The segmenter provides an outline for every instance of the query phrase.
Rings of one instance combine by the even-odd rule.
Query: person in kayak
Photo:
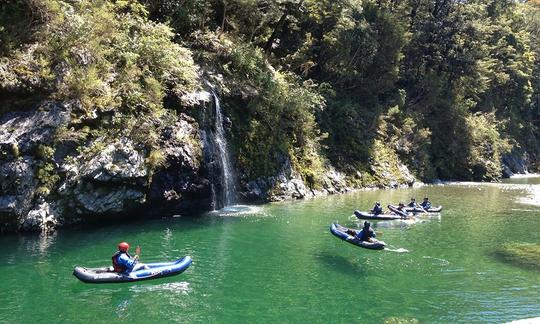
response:
[[[133,258],[128,252],[129,248],[129,244],[125,242],[118,243],[118,250],[112,257],[113,268],[115,272],[122,273],[130,273],[130,272],[149,268],[148,266],[138,261],[139,257],[138,254],[141,248],[137,247],[136,252],[137,253]]]
[[[414,208],[420,207],[419,206],[416,202],[415,198],[411,198],[411,200],[409,204],[406,206]]]
[[[425,210],[430,209],[432,207],[431,202],[430,202],[428,197],[424,197],[424,199],[422,203],[421,202],[421,207]]]
[[[398,215],[402,217],[403,219],[407,219],[409,217],[409,213],[407,212],[405,208],[405,204],[403,202],[399,202],[397,209],[395,206],[389,205],[388,207],[393,213]]]
[[[372,210],[371,211],[374,215],[378,215],[383,213],[383,208],[381,206],[380,202],[376,202]]]
[[[376,237],[376,233],[370,227],[370,223],[367,221],[365,221],[364,224],[363,229],[357,232],[356,233],[355,238],[361,241],[371,241],[373,240],[371,239]]]

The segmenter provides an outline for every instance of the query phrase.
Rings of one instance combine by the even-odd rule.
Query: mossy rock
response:
[[[505,262],[522,268],[535,270],[540,272],[540,244],[522,243],[507,243],[502,245],[502,247],[495,252],[495,256],[499,259]]]
[[[384,324],[416,324],[420,323],[418,319],[414,318],[409,318],[393,317],[389,317],[384,320]]]

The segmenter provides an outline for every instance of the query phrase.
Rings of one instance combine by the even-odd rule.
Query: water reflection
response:
[[[188,282],[169,282],[169,283],[146,285],[135,285],[130,287],[129,290],[134,293],[141,293],[156,292],[179,295],[188,295],[192,290]]]
[[[335,271],[358,278],[359,275],[363,277],[368,277],[364,266],[360,262],[357,257],[356,259],[349,258],[329,252],[321,252],[314,255],[315,259],[324,266],[331,270]]]
[[[55,243],[57,239],[58,233],[56,232],[49,233],[42,233],[38,235],[21,236],[22,244],[28,255],[36,256],[42,258],[47,257],[49,253],[51,248]]]
[[[129,316],[129,314],[127,310],[129,305],[131,304],[131,300],[130,299],[126,299],[126,300],[121,301],[118,305],[116,309],[116,314],[119,319],[124,319]]]
[[[521,203],[529,205],[540,206],[540,185],[529,185],[527,189],[527,197],[523,197],[517,200]]]
[[[431,264],[435,265],[446,266],[450,264],[451,263],[447,260],[440,258],[433,257],[429,256],[423,256],[424,259],[430,259],[434,262]]]

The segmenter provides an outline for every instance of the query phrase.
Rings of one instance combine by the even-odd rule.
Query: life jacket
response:
[[[132,257],[126,252],[121,251],[117,251],[112,257],[112,262],[114,271],[120,273],[122,273],[126,271],[127,269],[127,267],[119,264],[118,257],[123,253],[124,253],[130,258]]]
[[[366,230],[366,228],[363,228],[360,240],[363,241],[369,241],[369,239],[373,236],[372,233],[372,229]]]

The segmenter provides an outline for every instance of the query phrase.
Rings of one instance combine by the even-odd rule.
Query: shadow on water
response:
[[[360,262],[360,257],[348,258],[342,256],[333,254],[329,252],[320,252],[314,255],[317,261],[327,268],[328,268],[334,271],[338,271],[344,274],[356,277],[357,279],[359,275],[367,277],[367,274],[365,269]]]
[[[505,243],[499,248],[490,253],[491,256],[500,262],[516,266],[528,270],[532,270],[540,272],[540,244],[522,243],[515,243]]]

